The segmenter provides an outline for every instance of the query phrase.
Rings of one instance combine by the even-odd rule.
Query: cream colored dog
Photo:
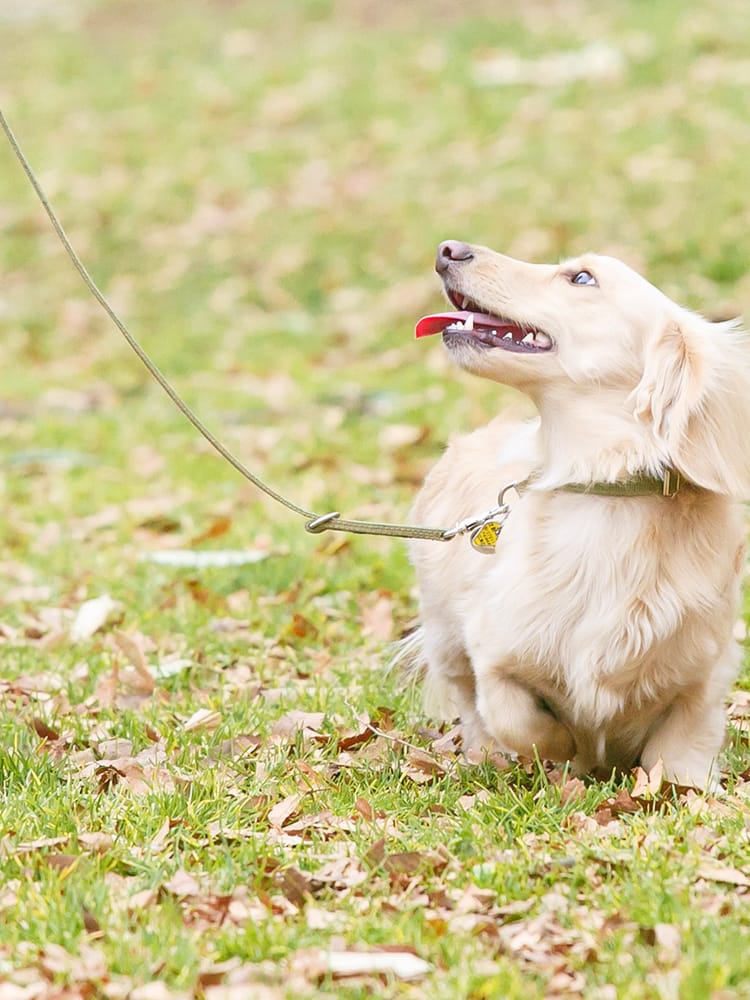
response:
[[[724,701],[739,663],[733,633],[743,559],[743,522],[736,498],[750,495],[750,345],[735,323],[711,323],[677,305],[618,260],[591,254],[556,266],[528,264],[480,247],[449,241],[440,245],[436,267],[456,311],[422,319],[417,335],[441,331],[448,352],[463,369],[524,391],[538,407],[539,420],[513,428],[498,418],[476,432],[455,439],[427,478],[412,511],[417,523],[446,526],[491,509],[505,484],[531,476],[505,523],[494,555],[479,554],[463,536],[448,542],[418,541],[411,546],[420,592],[423,650],[431,699],[445,717],[461,716],[467,745],[573,762],[574,770],[604,774],[639,762],[649,770],[661,757],[668,779],[709,788],[718,784],[717,758],[726,731]],[[675,496],[656,493],[665,472],[682,476]],[[622,495],[604,495],[605,483]]]

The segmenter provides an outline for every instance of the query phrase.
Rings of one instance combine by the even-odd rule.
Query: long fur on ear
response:
[[[688,481],[717,493],[750,498],[750,340],[737,321],[713,323],[685,310],[678,319],[663,329],[647,347],[643,376],[634,393],[635,413],[638,419],[650,425],[660,452]]]

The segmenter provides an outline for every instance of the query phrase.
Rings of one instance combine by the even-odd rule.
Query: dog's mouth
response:
[[[446,293],[457,310],[424,316],[416,323],[415,336],[419,338],[442,332],[447,343],[454,340],[470,340],[475,344],[490,348],[499,348],[520,353],[548,353],[553,347],[553,341],[548,334],[533,327],[519,324],[500,316],[485,313],[475,301],[446,287]]]

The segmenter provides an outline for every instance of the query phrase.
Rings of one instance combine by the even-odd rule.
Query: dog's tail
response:
[[[424,628],[421,624],[394,643],[392,655],[386,667],[390,671],[396,668],[410,682],[418,681],[424,673],[426,666],[426,661],[424,653]]]
[[[427,661],[424,648],[425,629],[423,625],[419,625],[394,644],[393,654],[388,664],[388,670],[397,669],[407,682],[412,684],[421,683],[423,687],[422,699],[424,711],[433,719],[448,721],[457,719],[461,711],[455,700],[455,692],[449,683],[437,674],[427,669]]]

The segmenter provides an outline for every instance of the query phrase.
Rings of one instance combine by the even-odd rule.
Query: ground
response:
[[[750,881],[747,664],[732,706],[724,797],[707,798],[662,784],[657,773],[584,783],[537,765],[463,761],[454,734],[423,715],[418,691],[386,666],[390,645],[415,619],[413,579],[401,541],[304,534],[301,520],[264,499],[215,456],[145,374],[65,259],[8,148],[0,141],[0,295],[2,482],[0,630],[0,999],[228,997],[635,998],[750,997]],[[383,519],[403,520],[418,484],[450,434],[522,401],[450,369],[435,342],[414,343],[413,320],[441,302],[430,264],[438,240],[457,237],[542,261],[590,249],[622,255],[675,298],[716,318],[750,312],[750,47],[745,0],[596,4],[579,0],[519,4],[280,0],[274,4],[89,0],[0,2],[3,49],[0,103],[48,190],[79,253],[158,362],[216,433],[250,465],[306,506]]]

